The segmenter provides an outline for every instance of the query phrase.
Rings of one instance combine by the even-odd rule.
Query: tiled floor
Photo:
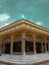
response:
[[[46,63],[40,64],[38,65],[49,65],[49,62]]]
[[[19,64],[31,64],[43,61],[49,60],[49,53],[45,54],[41,54],[33,55],[24,55],[26,56],[22,55],[8,55],[4,54],[0,56],[0,61],[12,63]],[[1,65],[1,64],[0,63],[0,65]],[[47,65],[47,64],[46,63],[46,65]]]
[[[4,64],[0,63],[0,65],[6,65],[8,64]]]

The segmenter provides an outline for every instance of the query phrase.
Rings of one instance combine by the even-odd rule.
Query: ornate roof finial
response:
[[[24,18],[24,13],[22,11],[22,15],[21,16],[23,20]]]
[[[22,18],[24,18],[24,14],[22,14]]]

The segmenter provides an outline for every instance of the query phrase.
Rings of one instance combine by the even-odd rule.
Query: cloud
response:
[[[11,23],[3,23],[5,24],[1,24],[0,27],[1,28],[10,24]]]
[[[43,23],[39,21],[40,22],[36,22],[36,24],[41,25],[43,25]]]
[[[9,18],[10,20],[10,16],[8,14],[4,13],[2,14],[0,14],[0,22],[3,22],[8,20]]]
[[[5,25],[4,26],[10,25],[8,24],[10,23],[5,23]]]
[[[5,27],[7,25],[9,25],[9,23],[5,23]]]

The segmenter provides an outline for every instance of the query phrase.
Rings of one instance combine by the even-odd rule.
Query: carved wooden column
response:
[[[34,34],[34,43],[33,41],[34,45],[34,54],[36,54],[36,36]]]
[[[45,48],[47,54],[47,47],[46,38],[44,38],[45,44]]]
[[[11,44],[10,53],[13,54],[13,36],[11,36]]]
[[[0,56],[2,53],[2,37],[0,40]]]
[[[27,54],[25,52],[25,33],[23,33],[22,36],[22,55],[23,55]]]

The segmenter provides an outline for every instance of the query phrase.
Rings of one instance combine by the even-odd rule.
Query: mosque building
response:
[[[33,23],[27,20],[23,19],[22,19],[20,20],[19,20],[11,24],[4,27],[0,28],[0,54],[10,54],[23,55],[35,54],[42,53],[48,53],[49,51],[49,30],[39,25]]]

